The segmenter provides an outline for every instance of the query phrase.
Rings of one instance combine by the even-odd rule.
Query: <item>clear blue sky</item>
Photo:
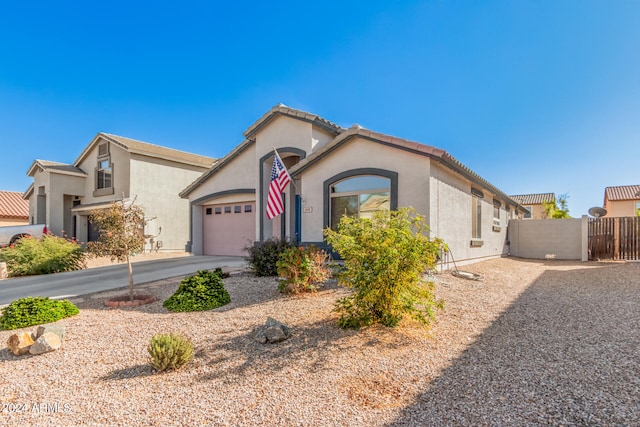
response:
[[[602,204],[605,186],[640,184],[640,0],[428,1],[221,2],[116,1],[100,2],[3,2],[0,18],[0,190],[24,191],[31,182],[25,173],[35,158],[72,163],[97,132],[103,131],[213,157],[221,157],[242,141],[242,132],[272,106],[281,103],[317,114],[345,127],[357,123],[374,130],[442,148],[508,194],[555,192],[567,194],[571,216],[584,215],[589,207]]]

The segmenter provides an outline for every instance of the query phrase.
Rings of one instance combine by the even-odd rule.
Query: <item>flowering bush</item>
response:
[[[279,277],[285,279],[279,285],[280,291],[290,294],[296,294],[302,292],[313,292],[317,290],[319,285],[330,277],[330,272],[327,267],[329,257],[326,252],[313,246],[305,247],[291,247],[282,252],[276,264]]]

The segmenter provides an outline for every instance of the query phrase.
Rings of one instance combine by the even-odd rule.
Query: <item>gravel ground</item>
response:
[[[278,294],[275,280],[242,275],[224,279],[233,301],[221,309],[196,313],[168,313],[160,303],[177,289],[177,279],[139,286],[137,290],[156,294],[161,301],[134,309],[107,309],[103,299],[121,292],[109,291],[74,299],[82,313],[58,323],[68,326],[63,350],[39,356],[14,357],[7,349],[0,350],[0,425],[132,425],[299,426],[550,425],[640,425],[640,268],[634,263],[587,263],[552,261],[531,261],[508,258],[487,261],[463,268],[485,276],[482,282],[463,280],[446,273],[435,276],[438,295],[446,300],[446,308],[429,329],[410,324],[394,329],[374,327],[358,331],[338,330],[332,304],[348,291],[331,284],[317,294],[289,297]],[[146,345],[156,332],[179,332],[191,338],[196,346],[195,360],[178,372],[155,374],[147,363]],[[264,323],[269,315],[292,326],[293,338],[279,344],[258,344],[253,337],[253,328]],[[13,331],[0,331],[4,343]]]

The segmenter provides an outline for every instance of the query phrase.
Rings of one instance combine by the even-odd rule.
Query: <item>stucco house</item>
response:
[[[29,223],[29,205],[27,201],[22,198],[22,193],[10,191],[0,191],[0,226],[24,225]]]
[[[191,251],[195,254],[228,255],[246,255],[244,248],[254,242],[274,237],[291,239],[300,243],[324,246],[323,228],[336,226],[342,215],[365,216],[376,210],[412,206],[427,218],[432,235],[443,238],[449,245],[456,261],[476,260],[508,253],[506,230],[509,219],[524,209],[521,205],[441,149],[368,130],[356,125],[346,129],[321,117],[280,104],[272,108],[244,132],[245,140],[179,194],[188,200],[191,207]],[[283,194],[285,212],[272,220],[268,220],[265,210],[271,170],[275,147],[293,179]]]
[[[616,186],[606,187],[605,190],[603,206],[607,211],[606,217],[623,217],[636,216],[640,210],[640,185],[627,185],[625,186]]]
[[[535,194],[513,195],[509,196],[527,209],[525,210],[527,211],[519,215],[519,219],[547,219],[547,214],[545,213],[544,202],[555,202],[556,198],[554,193],[539,193]]]
[[[89,219],[90,212],[107,206],[115,200],[130,199],[142,206],[149,221],[144,232],[148,237],[147,250],[184,251],[189,237],[189,203],[177,195],[183,188],[210,168],[215,159],[105,133],[98,133],[82,152],[73,164],[68,164],[42,160],[35,160],[26,173],[34,179],[24,196],[29,202],[30,223],[44,223],[51,232],[57,235],[65,234],[83,242],[95,240],[98,232]]]

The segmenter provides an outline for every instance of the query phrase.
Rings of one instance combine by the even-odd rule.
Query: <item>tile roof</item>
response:
[[[541,204],[546,201],[555,201],[555,193],[540,193],[538,194],[511,195],[510,197],[514,200],[518,201],[522,205],[530,205]]]
[[[9,191],[0,191],[0,217],[5,218],[28,219],[29,215],[29,202],[22,197],[22,193]]]
[[[208,157],[157,145],[133,139],[111,134],[100,132],[98,136],[111,141],[130,152],[181,162],[195,165],[207,168],[211,167],[216,159]],[[83,156],[81,156],[76,162],[77,165]]]
[[[292,108],[281,103],[273,107],[247,129],[243,134],[247,139],[251,139],[259,129],[263,127],[267,123],[279,115],[284,115],[313,123],[324,128],[332,133],[337,134],[345,130],[344,128],[317,115]]]
[[[33,176],[34,169],[36,166],[44,170],[56,172],[75,174],[86,175],[86,173],[81,169],[73,165],[58,162],[50,161],[46,160],[36,159],[28,170],[27,175]]]
[[[605,199],[612,200],[636,200],[640,199],[640,185],[628,185],[624,186],[614,186],[605,188]]]

